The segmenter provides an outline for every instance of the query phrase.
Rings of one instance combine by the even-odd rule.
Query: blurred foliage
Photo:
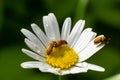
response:
[[[89,1],[87,0],[78,0],[77,7],[76,8],[76,12],[74,13],[75,15],[74,20],[75,18],[75,22],[76,21],[83,18],[85,14],[87,5]]]
[[[3,5],[4,5],[2,0],[0,2],[0,29],[1,29],[3,21]]]
[[[120,64],[120,46],[120,36],[119,38],[120,30],[120,0],[0,0],[0,80],[56,80],[59,78],[55,75],[50,73],[42,73],[38,70],[34,69],[22,69],[20,66],[21,63],[25,61],[33,60],[21,52],[21,47],[26,47],[23,41],[24,37],[19,30],[24,27],[30,30],[31,30],[30,25],[31,23],[35,23],[38,24],[43,30],[42,16],[46,15],[51,12],[55,13],[56,16],[58,20],[61,29],[61,27],[63,22],[66,17],[71,17],[72,19],[73,24],[71,25],[74,25],[77,20],[80,19],[85,19],[86,23],[85,27],[92,27],[94,31],[98,33],[98,35],[100,34],[104,34],[111,39],[109,43],[110,44],[105,45],[107,46],[101,50],[91,58],[86,61],[88,62],[100,65],[104,67],[105,67],[106,71],[102,73],[99,72],[89,71],[86,73],[77,74],[64,76],[63,75],[62,80],[114,80],[118,80],[109,76],[112,76],[120,73],[120,68],[119,70]],[[106,78],[109,77],[111,78]]]

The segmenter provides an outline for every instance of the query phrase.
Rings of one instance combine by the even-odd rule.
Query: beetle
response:
[[[57,45],[56,41],[51,41],[53,42],[49,43],[46,49],[46,52],[48,56],[51,52],[53,48],[53,46],[54,48],[56,44]]]
[[[99,44],[98,47],[103,44],[109,43],[107,42],[110,40],[103,35],[99,35],[101,36],[97,36],[94,40],[94,44]]]
[[[46,51],[47,55],[51,55],[49,54],[51,53],[53,48],[56,47],[58,47],[64,44],[67,44],[67,41],[65,40],[59,40],[57,41],[51,41],[46,48]]]
[[[64,44],[67,44],[67,41],[65,40],[58,40],[56,45],[54,46],[57,47],[58,47]]]

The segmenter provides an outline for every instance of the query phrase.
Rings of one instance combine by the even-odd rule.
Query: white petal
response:
[[[54,31],[56,36],[56,40],[59,40],[60,38],[60,33],[58,23],[56,18],[54,14],[53,13],[49,13],[48,16],[52,24],[53,27],[54,25]]]
[[[52,25],[48,22],[48,17],[47,16],[43,16],[43,22],[46,34],[48,38],[52,41],[53,40],[54,42],[55,38],[55,34],[54,34]]]
[[[81,63],[77,63],[76,66],[83,68],[88,66],[88,63],[86,62],[79,62]]]
[[[78,63],[75,65],[76,67],[71,68],[67,70],[61,70],[61,75],[72,74],[80,73],[87,72],[88,68],[87,67],[87,63],[85,62],[81,63]]]
[[[58,24],[55,16],[53,16],[55,15],[51,13],[47,16],[44,16],[43,19],[43,21],[45,29],[46,34],[48,38],[52,41],[54,41],[55,39],[55,41],[60,39],[60,34]]]
[[[88,69],[96,71],[104,72],[106,70],[104,68],[93,64],[88,64]]]
[[[42,62],[32,61],[28,61],[30,62],[25,62],[20,65],[24,68],[37,68],[41,71],[44,72],[48,72],[58,75],[60,75],[60,73],[58,73],[59,68],[58,70],[58,68],[54,68],[47,64]]]
[[[33,52],[26,49],[22,49],[22,52],[34,59],[44,62],[45,62],[45,58]]]
[[[79,62],[85,61],[85,60],[89,58],[99,50],[104,47],[105,44],[103,44],[99,46],[95,44],[94,45],[94,40],[92,40],[86,48],[79,53],[80,61]]]
[[[70,71],[71,75],[72,74],[80,73],[87,72],[88,68],[84,67],[83,68],[81,67],[73,67]]]
[[[59,74],[60,75],[64,75],[71,74],[70,71],[71,70],[61,70]]]
[[[42,30],[35,24],[34,23],[32,24],[31,25],[34,32],[42,42],[45,46],[47,46],[49,41],[49,40]]]
[[[45,49],[45,48],[39,39],[32,33],[28,30],[26,29],[21,29],[21,32],[30,40],[35,44],[38,45],[43,49]]]
[[[70,33],[71,23],[71,18],[66,18],[63,24],[62,29],[61,35],[61,39],[66,40],[67,40],[68,37]]]
[[[38,68],[40,71],[45,72],[49,72],[54,74],[59,75],[58,71],[57,70],[59,69],[55,68],[57,69],[53,68],[47,64],[45,63],[34,61],[28,61],[30,62],[25,62],[20,65],[24,68]]]
[[[88,68],[86,67],[74,67],[68,70],[63,70],[59,71],[62,73],[60,75],[73,74],[81,73],[89,71],[88,70]]]
[[[106,70],[102,67],[92,64],[85,62],[81,62],[83,63],[77,63],[76,66],[80,68],[85,68],[96,71],[101,71],[102,72]]]
[[[80,36],[78,40],[73,47],[77,52],[78,48],[80,50],[82,46],[81,43],[82,45],[84,41],[88,39],[86,38],[88,38],[90,33],[92,34],[92,30],[91,32],[92,29],[90,28],[88,28],[84,30]],[[91,36],[90,37],[91,39]]]
[[[40,55],[45,57],[46,56],[45,52],[46,54],[45,49],[42,48],[42,47],[35,44],[31,41],[29,39],[25,38],[25,42],[30,49],[39,54],[40,54]]]
[[[81,63],[77,63],[75,66],[77,67],[73,67],[71,68],[66,70],[62,70],[60,71],[60,75],[73,74],[80,73],[87,72],[88,68],[87,67],[88,64],[85,62]]]
[[[75,42],[76,44],[76,40],[77,41],[79,37],[81,32],[83,29],[85,22],[84,20],[79,20],[75,25],[72,30],[70,34],[70,35],[67,40],[68,42],[71,46],[72,48]]]
[[[60,69],[58,68],[54,68],[49,65],[45,63],[41,63],[43,64],[40,66],[39,65],[39,70],[43,72],[49,72],[57,75],[61,74],[59,72]]]
[[[94,38],[96,35],[96,33],[92,32],[90,28],[89,28],[84,31],[83,32],[79,39],[78,40],[73,48],[74,48],[76,52],[80,53],[88,44],[93,38],[94,40]]]
[[[42,62],[34,61],[31,61],[27,62],[23,62],[21,65],[21,67],[26,68],[40,68],[38,67],[42,66]]]

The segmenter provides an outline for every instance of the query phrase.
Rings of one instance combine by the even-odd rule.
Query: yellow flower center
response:
[[[49,55],[46,56],[46,62],[52,66],[53,67],[63,69],[67,69],[73,66],[74,64],[75,66],[75,64],[78,60],[78,56],[76,52],[75,53],[74,49],[71,48],[67,45],[60,45],[62,46],[54,47],[53,47]]]

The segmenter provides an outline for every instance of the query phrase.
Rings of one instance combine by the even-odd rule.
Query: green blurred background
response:
[[[101,72],[89,71],[87,73],[83,73],[71,75],[64,76],[63,75],[62,80],[110,80],[120,80],[120,78],[118,79],[112,78],[110,77],[120,73],[120,0],[0,0],[0,80],[58,80],[58,76],[55,75],[50,73],[41,73],[39,70],[35,69],[22,69],[20,66],[21,63],[25,61],[32,61],[33,59],[27,56],[21,52],[21,48],[26,46],[24,43],[24,37],[20,31],[21,28],[26,28],[30,30],[31,30],[30,24],[32,23],[36,23],[37,24],[43,29],[42,18],[43,16],[49,14],[47,13],[53,12],[56,16],[58,20],[61,29],[61,27],[63,22],[66,17],[71,17],[72,19],[72,27],[78,19],[85,19],[86,23],[85,27],[92,27],[94,32],[95,31],[99,34],[103,34],[110,38],[111,39],[107,45],[93,56],[89,59],[86,61],[88,62],[102,66],[106,69],[106,71],[102,73]]]

